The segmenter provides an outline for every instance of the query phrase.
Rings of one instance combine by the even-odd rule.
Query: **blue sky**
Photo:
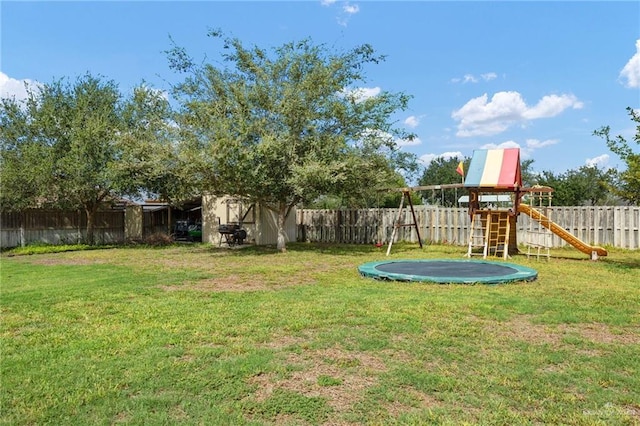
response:
[[[475,148],[520,147],[522,159],[533,159],[535,171],[549,170],[559,173],[588,164],[604,167],[621,167],[622,163],[592,131],[606,125],[631,142],[636,129],[624,108],[640,108],[640,2],[573,2],[343,1],[218,1],[22,2],[0,1],[0,96],[24,96],[23,82],[48,83],[63,76],[73,79],[88,72],[116,81],[124,94],[143,81],[163,91],[180,78],[169,69],[164,51],[170,48],[169,36],[196,58],[213,62],[219,58],[220,44],[206,36],[208,28],[216,28],[245,42],[267,48],[306,38],[343,51],[368,42],[379,53],[387,55],[386,62],[367,68],[367,80],[362,92],[373,95],[380,90],[402,91],[413,96],[409,109],[393,118],[419,137],[413,144],[398,143],[427,162],[437,156],[471,156]]]

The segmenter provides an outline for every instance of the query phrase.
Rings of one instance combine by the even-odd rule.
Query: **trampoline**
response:
[[[467,283],[497,284],[518,281],[534,281],[537,277],[537,271],[531,268],[509,263],[476,260],[424,259],[414,260],[401,260],[370,262],[359,266],[358,270],[362,276],[381,280],[430,282],[441,283]]]

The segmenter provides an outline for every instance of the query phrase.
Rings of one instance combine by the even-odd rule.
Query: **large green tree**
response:
[[[393,125],[392,114],[407,107],[409,96],[402,93],[380,92],[368,98],[358,86],[366,82],[364,66],[378,63],[385,58],[377,54],[370,45],[362,45],[345,52],[336,52],[323,45],[316,45],[308,39],[267,50],[256,46],[246,48],[240,40],[211,31],[208,36],[221,40],[224,48],[220,62],[197,64],[182,47],[175,46],[167,52],[170,64],[175,70],[186,73],[185,80],[174,88],[181,107],[178,120],[184,157],[189,158],[188,165],[191,175],[198,178],[202,190],[218,195],[232,195],[261,203],[278,213],[278,249],[285,251],[284,223],[291,209],[299,203],[307,203],[327,195],[336,195],[343,199],[363,199],[373,191],[395,181],[397,167],[415,167],[415,157],[399,151],[396,139],[413,137]]]
[[[521,160],[521,173],[522,183],[524,187],[529,187],[537,184],[538,174],[534,172],[533,167],[534,160],[532,159]]]
[[[359,198],[349,197],[348,194],[344,197],[334,195],[322,196],[305,205],[304,208],[315,209],[339,209],[362,208],[398,208],[403,195],[401,189],[409,186],[403,176],[398,173],[395,180],[390,180],[385,183],[385,188],[370,188],[370,192],[361,193],[357,194]],[[418,205],[422,204],[422,198],[418,192],[411,192],[411,200],[414,205]]]
[[[183,164],[185,160],[179,156],[177,138],[178,134],[172,111],[167,95],[155,89],[143,85],[134,89],[131,97],[124,102],[121,116],[123,129],[115,140],[118,151],[118,161],[110,165],[115,175],[114,189],[117,193],[135,196],[142,194],[178,205],[198,195],[191,176],[184,172]]]
[[[1,98],[0,103],[0,207],[2,211],[20,211],[34,206],[39,197],[45,192],[46,182],[52,171],[51,163],[52,159],[49,147],[32,136],[32,130],[29,124],[29,116],[26,107],[12,98]]]
[[[623,199],[631,203],[636,205],[640,204],[640,152],[635,152],[630,143],[621,134],[614,137],[610,135],[610,127],[606,126],[594,131],[594,135],[604,138],[609,149],[620,157],[626,164],[627,168],[618,174],[618,183],[612,187],[612,191]],[[640,145],[640,113],[628,106],[627,111],[636,128],[635,135],[633,139],[636,144]]]
[[[613,171],[585,165],[577,169],[568,170],[567,172],[557,174],[550,171],[545,171],[541,173],[538,179],[538,183],[544,186],[548,186],[554,188],[553,197],[553,205],[562,206],[603,205],[610,201],[611,195],[609,190],[613,177]]]
[[[30,207],[45,206],[85,210],[87,218],[86,241],[93,244],[95,216],[101,205],[124,195],[135,195],[148,188],[153,175],[167,172],[156,170],[158,152],[164,151],[155,149],[168,135],[168,105],[160,93],[140,86],[132,97],[124,99],[115,82],[86,74],[73,82],[58,80],[29,91],[27,100],[23,102],[12,99],[3,99],[0,104],[0,138],[2,177],[0,192],[3,210],[22,210]],[[149,189],[159,190],[160,182]]]

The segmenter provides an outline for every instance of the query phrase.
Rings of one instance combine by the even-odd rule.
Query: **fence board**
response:
[[[372,244],[378,242],[388,242],[392,235],[394,224],[398,218],[398,209],[369,209],[313,210],[301,209],[297,210],[298,240],[314,242],[337,243]],[[640,206],[587,206],[583,207],[548,207],[544,212],[553,221],[586,243],[632,249],[640,249]],[[415,206],[422,241],[460,245],[467,245],[470,223],[466,208],[446,208],[435,206]],[[517,229],[518,241],[524,242],[529,226],[537,226],[537,222],[522,213],[518,218]],[[417,242],[417,235],[412,225],[398,228],[395,241]],[[405,208],[399,218],[399,224],[411,224],[413,220],[409,209]],[[557,235],[551,235],[551,247],[562,247],[568,244]]]
[[[86,228],[87,220],[85,211],[66,211],[33,209],[20,213],[10,212],[3,212],[0,216],[0,247],[9,248],[39,242],[50,244],[78,243],[86,239]],[[124,212],[117,210],[106,210],[96,212],[94,227],[94,238],[97,243],[104,244],[124,242]]]

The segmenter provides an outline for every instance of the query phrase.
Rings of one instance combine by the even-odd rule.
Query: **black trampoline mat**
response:
[[[384,263],[375,266],[375,269],[388,273],[410,275],[414,275],[432,277],[458,277],[462,278],[487,277],[492,277],[510,275],[518,273],[517,269],[511,267],[490,263],[455,261],[439,261],[417,262],[409,262],[400,261]]]

